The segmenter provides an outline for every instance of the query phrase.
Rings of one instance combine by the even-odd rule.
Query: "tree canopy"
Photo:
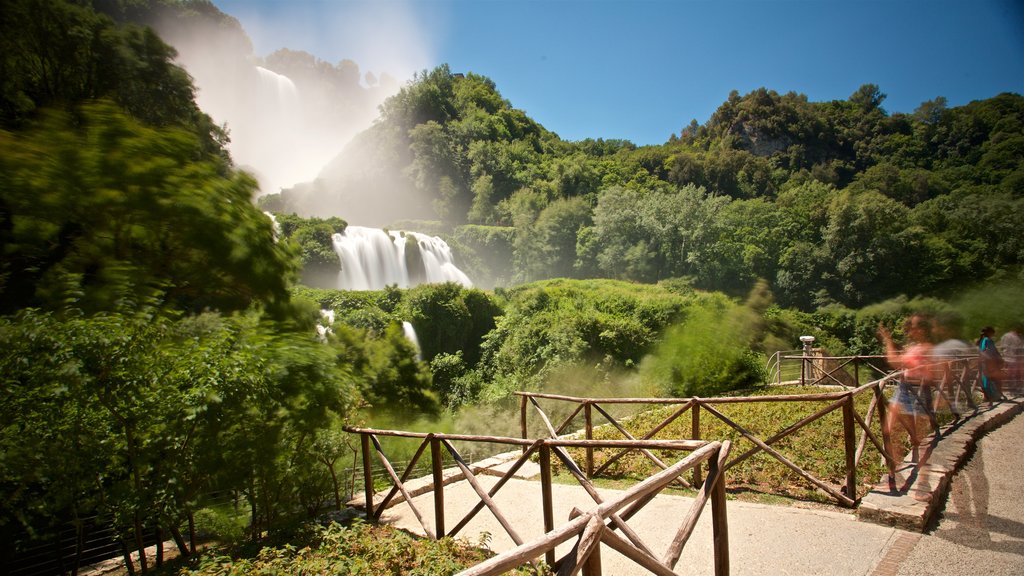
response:
[[[842,101],[812,102],[804,95],[761,88],[742,96],[734,91],[705,124],[692,123],[663,145],[638,147],[624,141],[563,141],[511,106],[488,78],[473,73],[457,74],[444,65],[421,73],[383,106],[381,120],[323,174],[315,195],[286,191],[269,201],[278,210],[304,212],[304,201],[328,202],[341,217],[358,212],[357,189],[405,195],[425,210],[399,216],[444,222],[471,274],[484,285],[562,277],[602,277],[647,282],[676,277],[688,277],[695,286],[742,296],[762,277],[783,304],[809,309],[831,303],[856,306],[901,295],[946,294],[993,275],[1021,271],[1020,233],[1009,228],[1021,217],[1024,157],[1024,97],[1006,93],[950,109],[942,98],[923,103],[913,114],[887,114],[881,87],[868,83]],[[495,235],[479,236],[480,225],[509,230],[504,244],[495,245]]]

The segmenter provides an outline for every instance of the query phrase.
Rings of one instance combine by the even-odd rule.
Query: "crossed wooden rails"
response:
[[[891,432],[881,425],[880,435],[872,431],[870,424],[876,415],[884,423],[887,405],[885,389],[899,378],[899,372],[891,372],[886,376],[855,388],[825,393],[704,398],[584,398],[560,395],[520,392],[520,424],[522,437],[528,437],[527,413],[529,405],[533,405],[551,436],[566,434],[581,411],[584,417],[583,435],[588,441],[594,438],[594,411],[598,413],[626,439],[638,440],[604,407],[619,404],[678,406],[675,411],[638,439],[649,440],[689,411],[691,412],[691,439],[701,439],[701,414],[706,412],[736,431],[755,446],[729,459],[724,465],[725,472],[759,452],[765,452],[842,506],[853,508],[857,505],[857,469],[869,441],[884,460],[891,476],[899,464],[892,459]],[[845,483],[838,488],[812,474],[770,446],[836,410],[841,410],[843,423],[841,434],[845,456]],[[931,394],[938,394],[950,406],[956,406],[961,396],[966,396],[966,402],[972,409],[976,407],[971,397],[977,373],[977,358],[964,358],[956,360],[935,362],[933,368],[936,378],[933,386],[912,388],[918,398],[918,403],[931,422],[936,441],[941,431],[933,407]],[[823,402],[830,402],[826,406],[763,439],[721,412],[716,406],[724,404],[780,402]],[[646,448],[624,448],[595,468],[594,447],[586,447],[584,468],[587,477],[598,476],[631,451],[637,450],[662,470],[668,466]],[[576,408],[556,428],[538,403],[538,399],[576,403]],[[872,394],[866,413],[863,417],[856,411],[855,398],[862,394]],[[701,483],[701,467],[693,467],[693,486]],[[684,478],[679,478],[677,482],[690,487]],[[860,439],[855,438],[859,427]]]
[[[670,576],[707,502],[711,502],[715,575],[726,576],[729,572],[728,534],[723,463],[729,455],[730,442],[690,440],[588,440],[557,438],[529,439],[413,432],[346,427],[345,431],[360,435],[364,478],[366,517],[378,521],[392,499],[401,493],[428,537],[455,536],[486,506],[517,546],[513,549],[493,557],[460,573],[461,576],[491,576],[530,563],[535,565],[541,554],[558,575],[583,574],[587,576],[598,576],[601,572],[600,544],[605,544],[655,575]],[[690,454],[629,489],[615,500],[606,503],[566,450],[571,447],[686,451]],[[708,462],[708,473],[663,558],[658,558],[626,522],[666,487],[689,470],[698,468]],[[494,496],[534,454],[539,459],[544,535],[531,541],[524,540],[495,503]],[[453,445],[453,441],[483,442],[522,447],[523,453],[489,490],[485,490],[467,463]],[[597,506],[586,513],[575,508],[568,522],[556,528],[553,515],[551,454],[558,458],[593,499]],[[448,452],[481,500],[452,529],[446,530],[443,459],[442,448]],[[429,445],[430,450],[434,511],[433,528],[414,502],[405,484]],[[379,436],[418,438],[421,442],[414,456],[400,476],[382,450]],[[392,488],[378,505],[374,504],[371,451],[375,451],[392,482]],[[555,547],[575,537],[579,539],[569,552],[556,561]]]
[[[899,376],[897,372],[853,389],[827,393],[711,398],[610,398],[598,399],[520,392],[522,438],[421,433],[348,427],[344,430],[361,436],[366,515],[377,521],[392,499],[400,492],[430,539],[456,535],[486,506],[518,547],[459,573],[463,576],[491,576],[537,560],[541,553],[559,575],[577,574],[595,576],[601,573],[600,543],[608,545],[651,573],[670,576],[707,502],[711,500],[715,574],[722,576],[729,573],[728,535],[725,498],[725,474],[727,470],[763,450],[840,504],[851,508],[856,505],[856,469],[869,440],[885,460],[891,475],[895,472],[889,431],[883,426],[880,440],[869,427],[875,415],[884,422],[887,404],[884,389]],[[837,409],[842,411],[846,474],[845,485],[838,489],[820,480],[770,446],[780,440]],[[659,560],[626,522],[672,482],[701,488],[664,556]],[[495,495],[527,461],[536,456],[540,462],[544,536],[527,542],[522,539],[493,500]],[[812,402],[828,401],[828,405],[763,440],[716,409],[717,404],[761,402]],[[523,453],[489,491],[485,491],[470,467],[453,445],[453,440],[521,446]],[[638,451],[662,469],[611,502],[604,502],[590,480],[630,451]],[[551,457],[553,452],[598,505],[587,513],[575,509],[569,521],[556,529],[553,519]],[[971,397],[977,374],[976,357],[935,363],[936,377],[927,392],[937,394],[953,406],[962,394],[971,408],[976,408]],[[443,449],[447,451],[481,500],[451,530],[445,531]],[[674,412],[640,438],[635,437],[602,407],[615,404],[680,405]],[[432,529],[405,486],[416,464],[430,446],[434,502],[434,525]],[[731,442],[701,441],[700,415],[704,410],[754,443],[754,447],[730,459]],[[417,438],[422,441],[404,472],[399,476],[380,447],[379,436]],[[371,443],[393,484],[379,505],[374,504]],[[692,411],[691,440],[656,440],[652,438],[687,412]],[[576,409],[556,428],[538,404],[538,398],[577,403]],[[623,435],[626,440],[593,440],[595,410]],[[535,406],[550,437],[530,440],[527,431],[527,405]],[[585,417],[584,439],[561,437],[581,411]],[[691,450],[691,454],[669,466],[651,450]],[[594,448],[619,448],[619,452],[594,470]],[[915,393],[932,422],[938,438],[939,426],[924,388]],[[565,449],[574,447],[586,450],[585,470],[580,468]],[[872,393],[865,417],[855,410],[854,397]],[[569,553],[556,560],[555,547],[575,537],[579,539]],[[702,476],[702,463],[708,462],[707,477]],[[692,470],[692,484],[682,476]],[[855,437],[858,425],[862,433],[858,442]]]

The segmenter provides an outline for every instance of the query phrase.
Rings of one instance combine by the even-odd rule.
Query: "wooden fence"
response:
[[[429,538],[458,535],[485,506],[517,546],[459,574],[467,576],[490,576],[537,560],[542,554],[559,575],[581,572],[587,576],[601,574],[600,543],[609,546],[653,574],[674,575],[673,570],[707,502],[711,502],[715,574],[724,575],[729,573],[728,535],[725,496],[727,470],[763,451],[842,506],[853,507],[857,502],[857,467],[870,444],[884,460],[891,476],[895,471],[889,431],[882,425],[880,435],[871,430],[874,420],[884,421],[888,402],[886,388],[900,377],[897,371],[868,383],[824,393],[706,398],[590,398],[519,392],[521,438],[426,433],[346,427],[346,431],[360,435],[367,518],[379,521],[383,511],[401,494]],[[836,410],[842,414],[842,427],[835,436],[841,439],[845,457],[845,479],[839,487],[816,477],[772,445]],[[626,522],[672,483],[699,489],[666,554],[659,559]],[[539,462],[544,536],[526,542],[496,504],[494,497],[525,463],[535,458]],[[911,389],[933,424],[935,441],[941,433],[933,408],[941,399],[959,419],[961,402],[976,409],[973,398],[977,377],[977,358],[935,362],[931,384]],[[721,412],[722,404],[823,401],[827,405],[763,438]],[[482,442],[521,448],[521,455],[489,490],[484,489],[471,467],[453,445],[454,441]],[[662,469],[611,502],[603,502],[591,480],[630,452],[639,453]],[[555,527],[552,498],[552,454],[557,458],[594,500],[596,507],[587,512],[576,509],[567,523]],[[450,529],[445,514],[445,458],[450,458],[481,500]],[[612,405],[674,406],[672,413],[638,437],[609,413]],[[434,518],[417,508],[407,485],[416,465],[429,448]],[[733,456],[730,441],[702,440],[702,414],[710,415],[753,444],[752,448]],[[416,439],[421,443],[403,472],[396,471],[381,447],[380,436]],[[658,434],[689,411],[691,415],[690,438],[654,439]],[[574,404],[571,413],[556,427],[539,404],[540,400]],[[391,487],[379,502],[375,501],[373,453],[387,472]],[[534,406],[548,437],[531,439],[528,430],[528,407]],[[594,439],[596,416],[622,435],[623,439]],[[689,455],[669,465],[654,452],[689,451]],[[570,552],[556,559],[555,547],[575,537],[577,541]],[[578,466],[566,448],[582,449],[585,455],[584,467]],[[610,449],[614,454],[595,467],[594,450]],[[859,414],[855,400],[862,395],[871,395],[865,413]],[[585,422],[582,431],[566,436],[581,413]],[[852,358],[833,369],[842,371],[862,364]],[[837,380],[835,373],[824,372],[821,378]]]
[[[461,573],[465,576],[486,576],[500,574],[527,563],[536,563],[540,555],[560,576],[581,572],[587,576],[601,574],[600,544],[605,544],[654,574],[671,575],[707,502],[711,502],[715,575],[724,576],[729,573],[728,535],[725,493],[724,466],[731,443],[696,440],[591,440],[556,438],[535,439],[426,433],[346,427],[345,431],[360,435],[364,475],[365,507],[368,518],[379,521],[383,511],[400,492],[428,537],[455,536],[486,506],[516,545],[514,549],[496,556]],[[617,500],[605,502],[589,479],[574,462],[566,449],[574,447],[588,449],[601,448],[686,451],[688,455],[626,491]],[[699,467],[707,461],[708,472],[689,511],[684,517],[669,548],[661,558],[657,557],[627,522],[661,491],[688,471]],[[522,466],[535,457],[539,460],[544,535],[526,542],[496,503],[494,497]],[[469,465],[453,445],[454,441],[484,442],[522,448],[522,454],[489,490],[485,490]],[[552,497],[552,455],[559,459],[594,500],[596,507],[586,512],[576,509],[568,523],[555,527]],[[444,451],[453,459],[465,479],[481,500],[449,530],[445,513],[445,473],[442,465]],[[433,523],[424,511],[417,508],[406,485],[416,464],[429,448],[432,472]],[[403,472],[396,471],[381,446],[380,436],[418,439],[420,443],[413,458]],[[380,502],[376,504],[372,470],[373,452],[388,473],[392,486]],[[555,547],[573,538],[578,539],[570,552],[556,560]]]
[[[854,388],[822,393],[704,398],[584,398],[560,395],[520,392],[520,424],[522,437],[528,437],[528,406],[534,407],[552,437],[559,436],[574,428],[574,421],[582,413],[584,421],[583,438],[592,441],[595,427],[595,413],[627,440],[649,440],[685,414],[691,412],[690,440],[702,439],[701,417],[707,414],[728,426],[755,446],[725,462],[726,471],[754,455],[763,452],[780,462],[805,481],[844,507],[854,507],[857,502],[857,469],[869,442],[885,462],[891,476],[898,464],[892,460],[891,434],[881,425],[881,434],[873,433],[871,425],[875,417],[884,422],[887,403],[885,389],[899,378],[899,372],[892,372],[884,377]],[[845,482],[838,487],[815,476],[772,446],[793,433],[837,410],[842,413],[842,428],[836,436],[841,439],[845,456]],[[961,396],[972,409],[976,407],[972,398],[977,372],[977,358],[965,358],[960,360],[936,362],[932,368],[936,376],[933,386],[912,388],[937,435],[940,429],[933,407],[934,394],[944,399],[947,406],[958,406]],[[723,413],[718,407],[726,403],[827,402],[826,406],[782,428],[767,438],[762,438]],[[609,411],[609,407],[624,404],[676,407],[673,412],[645,433],[637,436],[628,431]],[[637,451],[663,470],[667,466],[648,450],[641,448],[624,448],[595,468],[594,447],[586,447],[584,469],[587,477],[599,476],[613,464],[630,452]],[[575,408],[556,428],[539,404],[541,399],[575,404]],[[855,399],[862,394],[872,395],[863,416],[856,409]],[[693,468],[693,485],[701,483],[700,467]],[[954,410],[955,417],[961,412]]]

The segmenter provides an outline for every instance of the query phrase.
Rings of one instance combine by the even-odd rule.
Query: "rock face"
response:
[[[742,147],[755,156],[768,157],[774,154],[785,151],[793,144],[792,138],[785,136],[772,136],[754,126],[749,122],[739,122],[729,131],[741,143]]]

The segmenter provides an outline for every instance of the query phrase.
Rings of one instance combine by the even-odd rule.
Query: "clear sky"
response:
[[[622,138],[641,145],[662,143],[694,119],[703,124],[735,88],[741,95],[758,88],[805,94],[812,101],[846,99],[863,84],[876,84],[887,97],[882,106],[889,112],[912,112],[920,103],[943,95],[953,107],[1006,92],[1024,93],[1024,2],[1018,0],[262,0],[212,0],[223,11],[239,19],[253,41],[255,53],[262,57],[281,47],[306,51],[332,64],[350,58],[365,72],[385,73],[405,83],[413,73],[447,63],[453,72],[472,72],[490,77],[507,100],[565,140]]]

